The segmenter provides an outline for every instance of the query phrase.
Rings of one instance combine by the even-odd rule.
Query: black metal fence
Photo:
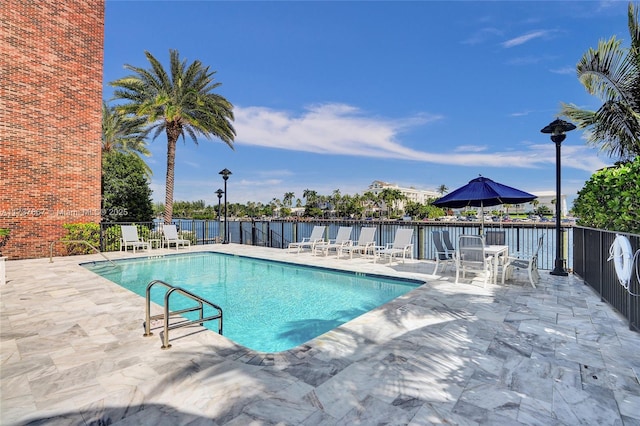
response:
[[[316,220],[311,221],[271,220],[241,220],[228,222],[228,242],[276,248],[287,248],[290,242],[297,242],[310,235],[314,225],[326,225],[326,238],[331,239],[335,237],[340,226],[352,226],[352,239],[357,240],[361,227],[376,227],[376,245],[383,246],[393,241],[397,228],[414,228],[414,259],[435,259],[435,248],[432,238],[432,231],[449,230],[452,241],[456,242],[461,234],[479,234],[480,224],[476,222],[462,223],[408,221]],[[536,247],[539,235],[544,235],[544,242],[539,259],[539,268],[544,269],[553,269],[555,257],[555,229],[553,224],[539,223],[508,222],[508,223],[485,223],[485,232],[498,232],[511,253],[518,253],[524,256],[531,256]],[[225,223],[213,220],[173,219],[181,233],[181,237],[190,239],[193,244],[208,244],[223,240]],[[119,226],[126,223],[102,223],[101,228],[101,250],[107,251],[119,250]],[[137,223],[140,236],[146,239],[161,239],[161,224],[156,222]],[[564,227],[563,232],[563,250],[567,268],[571,270],[572,266],[572,227]]]
[[[627,289],[621,284],[617,276],[613,260],[608,260],[610,256],[610,249],[615,239],[617,233],[626,236],[630,241],[633,253],[640,249],[640,235],[614,232],[582,227],[575,227],[573,234],[573,257],[574,273],[579,276],[600,295],[602,300],[606,302],[628,319],[629,323],[629,328],[635,331],[640,331],[640,296],[634,296],[640,294],[640,285],[637,274],[638,264],[632,269],[631,280]]]

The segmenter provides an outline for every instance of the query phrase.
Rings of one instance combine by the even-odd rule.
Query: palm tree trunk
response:
[[[174,180],[175,170],[175,165],[176,145],[180,132],[179,124],[173,123],[167,123],[166,131],[167,137],[167,161],[166,184],[165,206],[164,215],[164,224],[171,224],[172,220],[173,206]]]

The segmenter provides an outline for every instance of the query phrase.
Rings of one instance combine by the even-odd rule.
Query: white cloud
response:
[[[235,125],[237,132],[236,144],[324,154],[407,160],[446,165],[535,168],[555,161],[555,153],[547,151],[554,145],[544,145],[544,152],[536,145],[527,145],[521,150],[512,150],[501,152],[489,152],[488,147],[482,144],[457,144],[453,140],[449,145],[452,151],[440,153],[420,151],[404,146],[398,136],[403,131],[413,127],[422,126],[443,119],[441,115],[423,114],[397,120],[374,116],[367,116],[357,108],[343,104],[323,104],[310,107],[299,115],[263,107],[235,107]],[[592,171],[604,165],[587,147],[576,147],[573,152],[583,150],[573,160],[569,157],[563,166]]]
[[[471,145],[462,145],[457,147],[453,150],[456,152],[482,152],[488,150],[487,146]]]
[[[565,75],[575,75],[576,73],[576,67],[566,66],[568,67],[565,67],[549,70],[553,73]]]
[[[476,45],[481,44],[485,42],[489,39],[496,36],[500,36],[503,34],[501,30],[490,27],[486,27],[488,28],[483,28],[471,35],[460,43],[470,45]]]
[[[546,37],[551,33],[551,31],[545,30],[535,30],[537,31],[532,31],[526,34],[513,38],[502,43],[502,47],[509,48],[514,47],[528,42],[537,38]]]

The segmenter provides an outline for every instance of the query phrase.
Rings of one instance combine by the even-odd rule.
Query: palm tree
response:
[[[283,205],[291,208],[293,200],[295,196],[294,192],[287,192],[284,194],[283,201]]]
[[[623,48],[620,40],[613,36],[608,40],[599,41],[597,49],[590,48],[583,56],[577,66],[577,74],[581,82],[589,93],[598,97],[605,102],[597,111],[583,110],[572,104],[562,104],[561,114],[575,122],[578,127],[590,130],[587,136],[589,144],[598,145],[612,156],[617,156],[623,159],[633,158],[640,153],[640,29],[638,21],[638,10],[634,8],[633,3],[628,4],[628,23],[631,40],[630,48]]]
[[[172,220],[176,142],[181,135],[184,140],[186,132],[197,146],[197,136],[220,139],[233,149],[235,130],[231,123],[234,119],[233,106],[226,98],[212,92],[222,84],[214,81],[214,72],[197,60],[187,66],[186,60],[180,61],[179,54],[176,50],[170,50],[170,76],[157,59],[145,50],[145,55],[152,66],[149,70],[125,64],[125,68],[134,74],[109,83],[117,88],[114,92],[114,99],[122,99],[127,102],[116,107],[117,111],[145,119],[149,131],[155,130],[153,140],[164,131],[167,137],[167,166],[164,222],[169,224]]]
[[[110,152],[118,152],[126,154],[135,154],[139,155],[150,156],[150,152],[146,147],[146,143],[145,139],[148,133],[145,127],[145,119],[136,117],[126,116],[116,111],[114,107],[110,107],[103,100],[102,107],[102,148],[103,160]],[[152,175],[152,170],[145,161],[140,161],[144,169],[144,173],[149,179]]]
[[[394,206],[397,201],[402,200],[406,198],[399,189],[395,189],[389,188],[385,188],[379,193],[379,198],[384,202],[387,213],[387,218],[389,219],[391,214],[393,211]]]
[[[110,106],[103,100],[102,107],[102,153],[116,151],[124,153],[136,153],[149,157],[150,153],[146,146],[145,138],[149,132],[145,128],[146,121],[144,118],[127,116],[117,112],[115,108]]]
[[[303,192],[303,198],[305,198],[305,205],[308,207],[317,207],[318,196],[317,191],[311,190],[306,188]]]
[[[437,192],[442,196],[446,193],[447,193],[449,189],[446,185],[443,184],[438,187]]]

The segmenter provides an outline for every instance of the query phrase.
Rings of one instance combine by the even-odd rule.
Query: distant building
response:
[[[427,203],[431,199],[435,199],[440,198],[441,195],[437,192],[432,190],[422,190],[411,187],[401,187],[396,184],[376,180],[363,192],[371,192],[377,196],[385,189],[392,189],[400,191],[407,199],[399,201],[395,207],[399,209],[404,209],[405,201],[410,201],[423,204]]]
[[[538,203],[537,208],[544,206],[548,207],[555,215],[556,208],[555,204],[556,196],[556,191],[541,191],[539,192],[533,192],[532,194],[536,195]],[[566,217],[568,215],[567,198],[565,194],[561,194],[561,215]],[[533,207],[532,210],[536,210]]]

